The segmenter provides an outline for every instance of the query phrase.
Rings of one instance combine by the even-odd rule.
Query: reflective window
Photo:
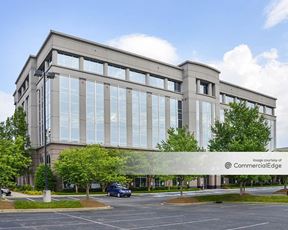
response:
[[[79,58],[77,57],[71,56],[66,54],[58,53],[57,57],[57,61],[58,65],[60,65],[66,67],[77,69],[79,69]]]
[[[156,147],[158,143],[159,143],[163,140],[166,140],[165,118],[165,97],[162,96],[152,95],[152,143],[153,147]]]
[[[273,109],[270,107],[266,106],[265,111],[265,113],[269,115],[273,115]]]
[[[219,97],[220,103],[224,103],[224,99],[223,101],[224,97],[224,96],[221,92]]]
[[[256,105],[252,102],[248,101],[247,102],[246,104],[248,108],[254,108],[255,106]]]
[[[208,86],[209,84],[205,82],[202,82],[201,80],[200,84],[199,93],[203,94],[208,95]]]
[[[84,61],[83,65],[84,71],[95,73],[101,75],[103,75],[103,64],[98,62],[93,61],[84,59]]]
[[[60,76],[60,132],[60,140],[65,141],[79,142],[79,79],[76,79],[68,77]]]
[[[220,122],[224,122],[225,118],[225,114],[224,109],[220,108]]]
[[[176,128],[181,127],[182,127],[182,102],[171,98],[170,101],[170,127]]]
[[[118,87],[112,86],[110,86],[110,123],[111,145],[120,146],[125,146],[127,145],[127,141],[126,112],[126,89]]]
[[[267,147],[269,151],[273,151],[275,148],[275,121],[267,119],[268,126],[270,129],[270,136],[271,140],[269,142]]]
[[[258,109],[260,113],[264,113],[264,106],[262,105],[258,105]]]
[[[236,103],[240,103],[241,101],[242,100],[236,97],[235,100]]]
[[[130,75],[129,73],[130,81],[131,81],[143,84],[147,83],[146,82],[146,75],[142,73],[130,70]]]
[[[181,92],[181,84],[180,82],[176,82],[168,80],[168,82],[167,89],[171,91],[177,92]]]
[[[182,128],[182,101],[179,100],[178,103],[178,127],[181,128]]]
[[[149,79],[149,85],[154,87],[163,88],[164,88],[164,79],[154,76],[150,76]]]
[[[226,95],[225,99],[225,103],[228,104],[235,102],[234,101],[234,97],[227,95]]]
[[[50,142],[51,126],[51,80],[47,79],[46,82],[46,128],[47,132],[46,134],[47,138],[47,142]],[[27,114],[26,115],[27,117]]]
[[[118,78],[124,80],[125,80],[126,77],[124,76],[126,75],[125,72],[126,72],[124,68],[118,67],[112,65],[108,65],[108,76],[111,77]]]
[[[211,140],[212,134],[211,128],[213,121],[215,112],[215,108],[214,104],[208,102],[202,101],[198,101],[197,99],[196,104],[196,132],[197,140],[200,146],[204,148],[207,148],[210,138]]]
[[[86,84],[86,142],[90,144],[95,143],[104,143],[104,86],[103,84],[87,81]]]
[[[147,102],[146,93],[144,92],[137,91],[133,90],[132,93],[132,145],[135,147],[147,147]]]

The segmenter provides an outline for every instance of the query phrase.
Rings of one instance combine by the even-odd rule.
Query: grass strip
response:
[[[228,202],[250,202],[269,203],[275,203],[273,202],[280,203],[288,203],[288,196],[276,196],[278,195],[269,196],[265,195],[261,196],[245,194],[241,196],[238,194],[224,194],[222,195],[209,195],[193,197],[184,197],[174,198],[167,201],[167,203],[188,203],[209,202],[221,202],[219,201]]]
[[[49,203],[39,202],[35,201],[31,201],[15,200],[14,203],[15,209],[36,209],[61,208],[79,208],[83,207],[80,202],[80,201],[75,200],[71,201],[66,200],[60,201],[53,201]]]

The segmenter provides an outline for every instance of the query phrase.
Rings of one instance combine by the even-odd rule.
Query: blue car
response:
[[[123,186],[119,184],[113,184],[109,186],[107,190],[107,196],[125,197],[130,197],[131,195],[131,190],[130,190]]]

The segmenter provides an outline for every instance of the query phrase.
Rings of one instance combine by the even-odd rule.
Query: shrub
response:
[[[44,190],[45,188],[45,165],[42,164],[37,167],[35,175],[35,189],[38,190]],[[48,166],[46,166],[48,182],[48,189],[50,190],[54,190],[55,188],[56,183],[56,179],[50,167]]]

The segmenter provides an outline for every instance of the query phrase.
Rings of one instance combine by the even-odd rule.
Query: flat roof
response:
[[[248,91],[256,94],[261,95],[265,97],[271,98],[272,99],[277,100],[277,98],[261,93],[260,93],[257,91],[252,90],[244,87],[242,87],[238,85],[234,84],[224,81],[220,80],[220,85],[221,83],[224,84],[229,85],[237,88],[242,89],[246,91]]]
[[[206,68],[210,69],[218,73],[219,73],[221,72],[217,69],[206,64],[205,64],[198,62],[187,60],[182,63],[177,66],[181,66],[185,64],[192,64],[202,66]]]

